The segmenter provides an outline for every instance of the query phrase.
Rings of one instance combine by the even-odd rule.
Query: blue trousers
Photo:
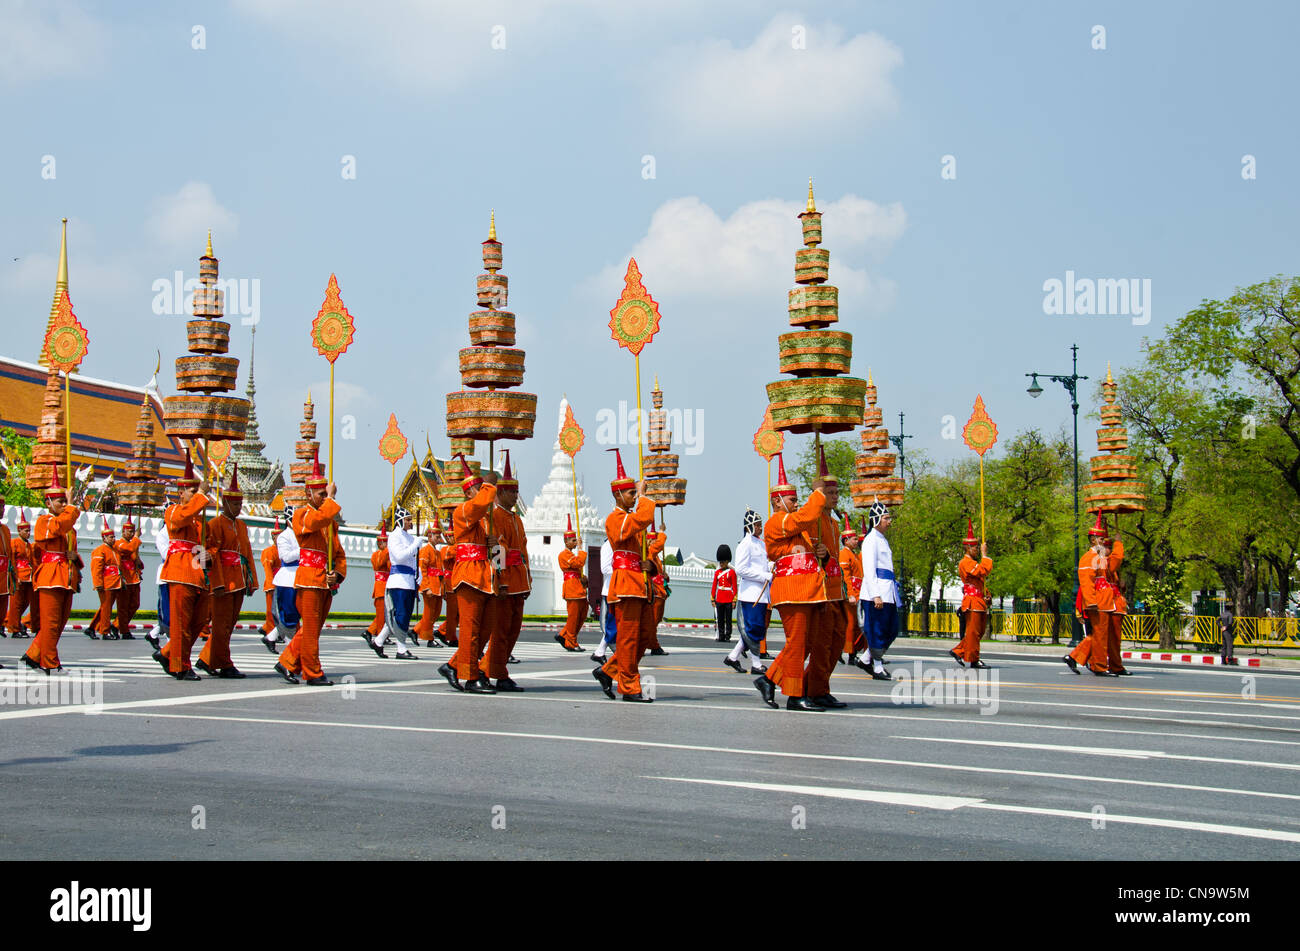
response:
[[[603,639],[606,644],[614,644],[616,640],[617,630],[617,624],[613,608],[605,598],[602,598],[602,613]]]
[[[292,629],[298,626],[300,619],[296,604],[296,588],[276,585],[275,590],[275,604],[282,624],[285,628]]]
[[[170,609],[170,601],[167,583],[161,582],[157,585],[158,597],[158,609],[159,625],[162,630],[169,631]]]
[[[393,626],[402,632],[409,633],[410,621],[414,606],[417,592],[413,589],[393,588],[387,588],[386,593],[390,610],[390,616]]]
[[[766,635],[768,603],[739,602],[741,618],[740,632],[747,648],[754,653],[759,653],[759,645]]]
[[[896,604],[884,603],[878,610],[872,602],[864,598],[859,602],[865,607],[865,617],[863,627],[873,658],[881,657],[898,635],[898,621]]]

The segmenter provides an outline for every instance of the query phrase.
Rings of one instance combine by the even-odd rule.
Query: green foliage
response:
[[[1184,605],[1184,587],[1185,567],[1183,563],[1175,561],[1167,564],[1161,577],[1149,579],[1140,586],[1139,590],[1147,612],[1155,617],[1159,632],[1161,649],[1173,649],[1175,632],[1181,627],[1186,612]]]
[[[844,439],[831,438],[820,441],[825,448],[828,471],[838,479],[841,495],[841,509],[847,509],[851,504],[849,488],[854,478],[855,456],[859,450],[854,442]],[[787,476],[791,477],[802,498],[810,493],[818,472],[818,461],[814,440],[808,440],[800,451],[794,471],[787,471]]]
[[[20,436],[10,428],[4,427],[0,429],[0,453],[3,457],[4,470],[0,472],[0,493],[10,505],[23,506],[39,506],[43,500],[40,493],[27,488],[25,484],[25,471],[27,464],[31,461],[34,439]]]

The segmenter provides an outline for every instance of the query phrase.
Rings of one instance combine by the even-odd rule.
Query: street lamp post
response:
[[[905,479],[905,450],[904,441],[914,436],[904,433],[904,412],[899,412],[899,426],[897,434],[890,436],[889,441],[897,448],[899,457],[899,473]],[[899,558],[899,575],[901,580],[900,589],[905,600],[909,600],[907,594],[908,590],[905,566],[905,555],[900,547]],[[904,605],[899,605],[900,612]]]
[[[1038,375],[1047,376],[1050,380],[1060,383],[1070,395],[1073,418],[1073,483],[1074,519],[1073,524],[1074,546],[1074,566],[1080,563],[1079,536],[1079,478],[1078,455],[1078,415],[1077,382],[1088,378],[1077,373],[1077,343],[1071,346],[1072,354],[1072,372],[1069,376],[1032,372],[1024,374],[1031,377],[1031,383],[1027,391],[1032,398],[1036,398],[1044,392],[1038,381]],[[1070,642],[1071,647],[1077,645],[1082,637],[1072,604],[1070,613],[1072,634]]]

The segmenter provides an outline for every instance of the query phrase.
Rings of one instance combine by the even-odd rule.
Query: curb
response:
[[[1261,667],[1261,658],[1255,657],[1244,658],[1244,663],[1233,665],[1226,665],[1220,655],[1214,654],[1184,654],[1122,651],[1121,655],[1123,659],[1149,661],[1157,661],[1207,665]]]

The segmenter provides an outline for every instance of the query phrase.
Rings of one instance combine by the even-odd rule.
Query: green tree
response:
[[[824,445],[828,471],[837,478],[841,493],[841,509],[852,507],[849,492],[855,469],[855,457],[860,450],[857,443],[846,438],[825,438],[820,441]],[[815,441],[809,439],[800,450],[794,470],[786,474],[793,477],[793,483],[800,493],[801,499],[810,493],[818,472],[818,460]]]
[[[20,435],[8,427],[0,427],[0,493],[10,505],[25,506],[38,506],[44,501],[39,493],[27,488],[25,482],[25,468],[31,460],[34,440]]]

